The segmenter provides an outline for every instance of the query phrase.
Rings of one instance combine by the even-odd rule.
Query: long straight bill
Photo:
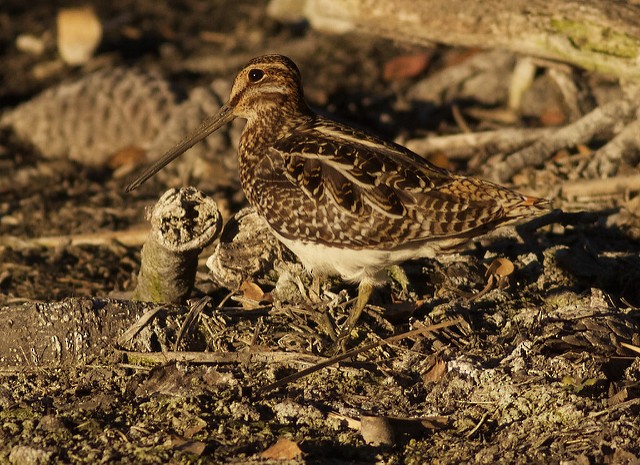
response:
[[[228,103],[221,107],[217,113],[203,121],[201,125],[196,130],[167,152],[157,161],[148,168],[137,178],[126,187],[125,191],[130,192],[134,190],[187,150],[235,118]]]

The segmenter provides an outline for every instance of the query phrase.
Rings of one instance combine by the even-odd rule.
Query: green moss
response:
[[[388,277],[400,285],[403,292],[406,292],[410,282],[405,271],[398,265],[393,265],[386,268],[387,273]]]
[[[587,22],[578,22],[567,19],[563,19],[551,18],[551,26],[553,30],[564,35],[569,39],[573,46],[579,49],[622,58],[633,58],[637,57],[640,44],[639,40],[629,35],[595,23]]]
[[[37,418],[37,414],[33,410],[29,408],[11,408],[13,409],[0,410],[0,422],[17,420],[22,421]]]

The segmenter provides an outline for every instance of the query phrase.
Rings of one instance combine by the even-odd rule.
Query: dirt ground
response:
[[[456,325],[380,345],[278,386],[268,385],[328,359],[336,346],[328,329],[343,321],[356,288],[333,280],[321,283],[319,296],[311,295],[311,279],[281,250],[273,268],[255,276],[241,291],[214,280],[204,263],[217,244],[203,251],[191,300],[183,305],[154,305],[130,300],[140,265],[140,251],[146,232],[145,212],[168,187],[194,185],[215,199],[226,221],[246,204],[235,172],[235,151],[242,123],[235,122],[131,195],[123,191],[135,172],[224,101],[235,72],[253,56],[275,51],[292,57],[302,70],[307,98],[315,109],[393,140],[408,141],[438,135],[512,127],[541,128],[562,125],[576,118],[549,79],[550,63],[541,65],[519,111],[506,111],[508,84],[517,57],[478,50],[423,49],[356,34],[330,35],[315,31],[301,20],[283,22],[267,15],[267,2],[201,0],[96,2],[94,6],[105,30],[94,56],[82,66],[68,66],[57,57],[55,17],[66,2],[4,0],[0,9],[0,110],[19,115],[1,124],[0,141],[0,463],[261,463],[358,464],[491,463],[640,464],[640,366],[637,349],[640,344],[640,203],[633,190],[568,196],[561,186],[581,181],[578,168],[604,140],[562,151],[543,165],[527,168],[513,177],[510,184],[527,193],[549,197],[563,213],[484,238],[464,252],[403,265],[409,283],[396,275],[374,297],[348,348],[357,348],[397,334],[444,322]],[[568,70],[580,90],[582,113],[620,94],[615,79]],[[464,174],[479,174],[488,156],[450,157],[444,151],[430,159]],[[459,81],[446,73],[485,58],[492,64]],[[156,312],[138,332],[126,339],[122,334],[148,310]],[[188,312],[201,305],[201,312],[174,347]],[[270,292],[287,275],[298,294]],[[637,174],[638,164],[620,166],[621,173]],[[425,82],[443,86],[425,97]],[[489,279],[487,269],[496,258],[501,265]]]

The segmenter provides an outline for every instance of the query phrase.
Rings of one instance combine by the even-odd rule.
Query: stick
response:
[[[582,179],[577,181],[565,182],[562,187],[561,192],[562,196],[568,199],[589,198],[606,195],[621,194],[627,192],[636,192],[640,191],[640,175],[634,175],[630,176],[620,176],[611,178],[587,180]]]

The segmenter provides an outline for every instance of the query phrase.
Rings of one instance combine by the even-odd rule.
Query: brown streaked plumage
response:
[[[166,154],[126,189],[133,190],[184,151],[236,117],[248,120],[241,137],[238,151],[241,184],[249,202],[266,219],[277,238],[295,253],[306,267],[317,273],[341,275],[344,279],[360,283],[358,300],[351,313],[347,326],[353,325],[366,304],[373,286],[380,281],[380,273],[385,267],[413,258],[432,257],[440,251],[454,247],[501,225],[543,213],[550,207],[547,200],[526,196],[487,181],[456,175],[432,165],[406,148],[317,115],[305,103],[299,70],[291,60],[281,55],[266,55],[251,60],[236,76],[228,102],[193,133]]]

